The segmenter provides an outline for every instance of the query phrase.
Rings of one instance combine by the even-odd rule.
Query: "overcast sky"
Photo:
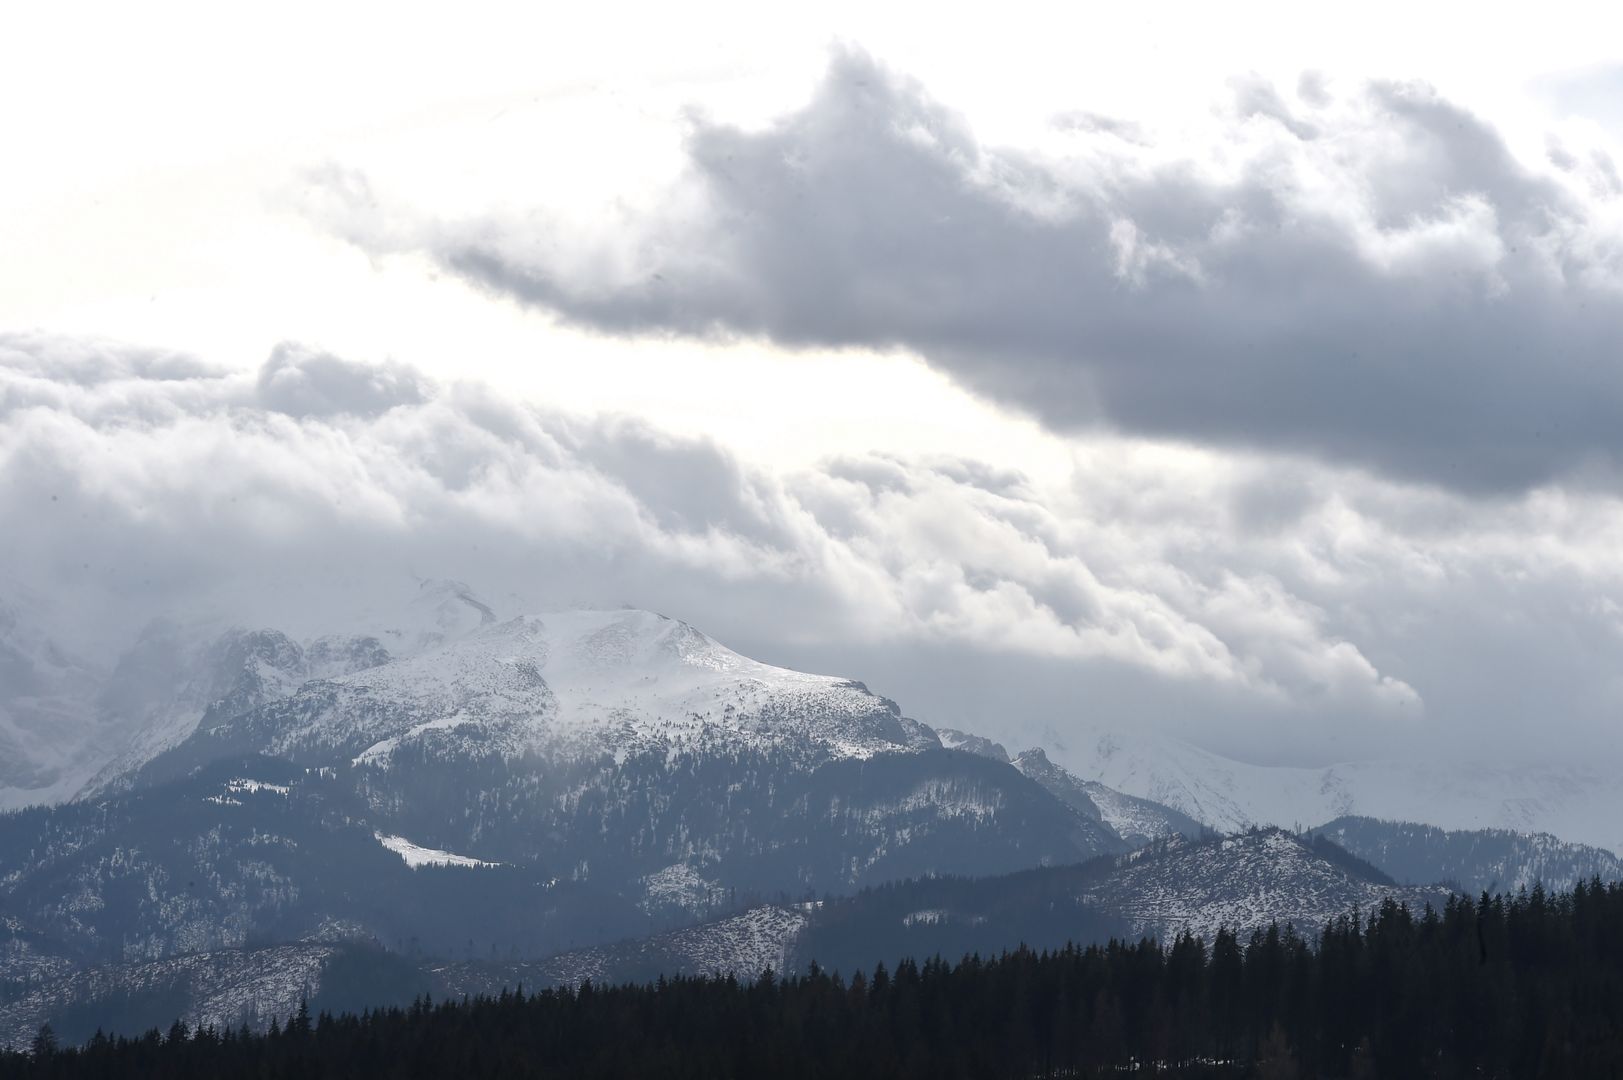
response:
[[[1476,7],[1364,5],[1337,22],[1294,6],[1050,11],[1000,4],[996,26],[923,6],[768,17],[758,6],[604,8],[589,16],[472,7],[452,18],[408,10],[284,4],[255,24],[204,5],[90,9],[45,4],[10,18],[0,75],[0,484],[0,587],[69,646],[105,663],[144,621],[163,613],[319,631],[439,575],[465,579],[501,613],[579,604],[647,606],[682,618],[760,659],[857,676],[920,718],[1026,741],[1096,725],[1145,725],[1248,759],[1323,762],[1412,751],[1502,760],[1615,758],[1623,683],[1623,35],[1593,5],[1497,19]]]

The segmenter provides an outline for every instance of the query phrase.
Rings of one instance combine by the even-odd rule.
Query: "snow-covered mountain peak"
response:
[[[273,754],[342,747],[359,761],[383,763],[402,747],[433,738],[442,751],[447,739],[508,755],[529,752],[573,755],[724,746],[788,748],[822,757],[860,757],[938,745],[927,727],[902,717],[895,705],[849,680],[774,667],[739,655],[683,622],[641,610],[573,610],[530,615],[487,625],[458,639],[382,665],[308,685],[291,699],[244,717],[241,727],[261,729],[257,747]]]

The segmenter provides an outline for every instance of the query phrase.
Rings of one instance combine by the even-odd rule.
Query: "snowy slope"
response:
[[[283,1020],[297,1012],[301,1000],[318,992],[323,968],[338,947],[320,943],[298,943],[253,950],[220,950],[143,963],[92,968],[42,986],[0,1008],[0,1047],[26,1048],[41,1025],[61,1015],[65,1008],[113,996],[151,996],[156,1010],[147,1022],[165,1027],[172,1019],[182,1019],[190,1026],[236,1027],[246,1020],[258,1028],[274,1017]],[[179,1015],[161,1019],[165,1005],[171,1003]],[[137,1037],[142,1032],[132,1029],[121,1033]]]
[[[979,755],[999,762],[1007,762],[1011,759],[1003,745],[985,737],[951,728],[936,728],[936,733],[943,747],[950,750],[956,750]]]
[[[1096,781],[1083,780],[1049,760],[1042,749],[1034,748],[1019,755],[1013,763],[1018,770],[1079,811],[1097,817],[1129,843],[1138,844],[1176,834],[1194,838],[1202,834],[1203,824],[1166,805],[1118,791]]]
[[[1120,791],[1159,802],[1224,831],[1239,831],[1252,825],[1313,826],[1346,815],[1365,815],[1427,823],[1446,829],[1504,828],[1521,832],[1547,832],[1566,840],[1617,850],[1623,847],[1623,787],[1614,776],[1600,769],[1543,767],[1497,768],[1460,761],[1367,761],[1312,768],[1254,765],[1228,759],[1168,736],[1093,728],[1047,748],[1056,760],[1084,780],[1094,780]]]
[[[109,758],[77,794],[81,798],[98,796],[124,788],[135,771],[163,752],[181,744],[203,724],[214,723],[289,696],[309,681],[342,675],[387,662],[391,656],[374,637],[325,636],[302,646],[277,630],[232,628],[214,637],[203,630],[160,621],[148,627],[121,660],[99,694],[102,713],[117,718],[116,728],[126,733]]]
[[[375,832],[375,837],[382,846],[400,856],[405,863],[414,869],[425,866],[456,866],[469,867],[496,866],[501,864],[436,849],[420,846],[402,837]]]
[[[560,612],[509,620],[409,658],[303,687],[297,694],[223,723],[214,734],[264,752],[320,761],[343,755],[361,763],[384,764],[403,747],[414,743],[459,744],[471,751],[577,756],[736,746],[789,749],[824,759],[867,758],[879,753],[925,749],[936,744],[930,729],[902,717],[894,704],[847,680],[772,667],[736,654],[684,623],[640,610]]]

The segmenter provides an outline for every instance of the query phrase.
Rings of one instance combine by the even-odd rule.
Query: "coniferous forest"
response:
[[[133,1038],[96,1037],[83,1047],[60,1047],[45,1029],[30,1052],[0,1056],[0,1077],[529,1077],[1018,1077],[1115,1075],[1125,1069],[1177,1076],[1336,1077],[1623,1077],[1623,885],[1592,882],[1565,893],[1527,892],[1457,901],[1417,914],[1390,902],[1369,916],[1340,918],[1309,939],[1276,925],[1242,940],[1224,931],[1209,943],[1185,935],[1165,946],[1152,941],[917,962],[846,976],[811,965],[805,973],[744,983],[731,978],[683,978],[646,985],[505,992],[493,999],[432,1003],[340,1016],[299,1014],[263,1033],[171,1030]]]

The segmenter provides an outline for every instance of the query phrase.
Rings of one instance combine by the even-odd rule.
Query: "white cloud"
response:
[[[679,438],[628,418],[574,416],[511,401],[480,383],[433,385],[409,370],[328,358],[323,366],[344,388],[391,380],[414,390],[393,406],[291,416],[263,402],[260,373],[222,374],[196,362],[38,337],[8,340],[0,354],[0,552],[12,577],[29,584],[62,640],[105,656],[155,614],[208,614],[310,634],[403,593],[412,574],[464,577],[504,612],[560,605],[633,603],[687,618],[749,653],[864,678],[924,718],[1017,738],[1087,718],[1162,727],[1244,756],[1297,760],[1394,752],[1592,753],[1606,746],[1620,693],[1611,658],[1623,634],[1623,507],[1611,497],[1550,489],[1491,501],[1388,483],[1360,473],[1107,437],[1082,442],[1071,475],[1056,484],[972,459],[854,455],[786,474],[760,468],[703,439]],[[290,347],[266,363],[273,374],[296,352]]]

